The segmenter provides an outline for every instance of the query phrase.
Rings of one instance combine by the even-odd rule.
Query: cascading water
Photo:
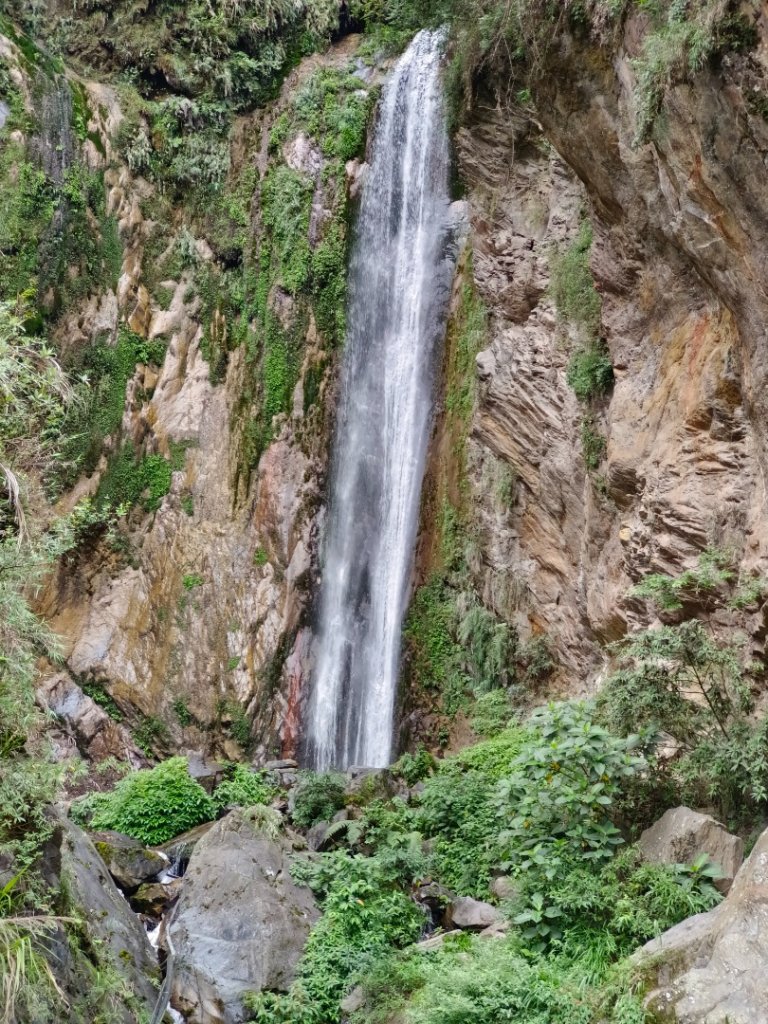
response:
[[[444,319],[453,266],[449,253],[449,154],[440,78],[442,33],[419,33],[392,73],[383,93],[353,246],[349,280],[348,329],[332,469],[330,499],[318,617],[318,644],[308,715],[308,758],[316,768],[387,765],[391,753],[402,627],[419,513],[420,496],[431,420],[435,363],[444,331]]]

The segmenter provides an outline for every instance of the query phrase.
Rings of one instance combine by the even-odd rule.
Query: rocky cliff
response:
[[[762,13],[749,9],[750,45],[740,52],[722,52],[693,78],[673,77],[650,139],[638,141],[642,46],[651,31],[647,15],[632,9],[624,21],[598,34],[562,30],[548,39],[525,92],[510,100],[519,68],[504,63],[489,70],[456,138],[458,162],[469,191],[475,284],[490,313],[490,341],[477,358],[479,392],[471,439],[474,451],[489,449],[515,470],[515,500],[504,523],[492,515],[482,475],[473,474],[473,492],[482,511],[484,591],[501,614],[493,585],[507,572],[515,577],[515,614],[524,631],[547,632],[555,642],[567,693],[593,686],[605,658],[605,646],[642,620],[644,608],[629,592],[645,573],[680,573],[708,547],[730,551],[742,577],[765,572],[764,471],[766,457],[764,395],[765,249],[766,203],[761,184],[768,132],[760,97],[765,86],[767,30]],[[566,380],[573,356],[585,344],[578,327],[559,316],[555,299],[585,218],[594,233],[588,263],[599,298],[599,322],[593,336],[608,352],[615,376],[611,389],[584,404]],[[761,615],[747,623],[757,653],[765,634]]]
[[[515,632],[522,677],[569,694],[593,689],[615,641],[647,614],[630,589],[645,573],[682,571],[707,548],[725,550],[744,579],[765,569],[763,344],[765,203],[760,184],[768,136],[761,96],[766,61],[764,16],[747,5],[736,33],[697,71],[669,71],[658,116],[649,120],[642,65],[651,15],[632,7],[621,17],[550,31],[532,67],[496,56],[478,72],[455,131],[456,161],[472,225],[454,302],[414,585],[426,581],[445,558],[433,536],[440,509],[460,509],[468,542],[460,599]],[[57,315],[52,337],[76,367],[100,346],[134,345],[118,416],[59,501],[68,510],[88,494],[130,505],[115,535],[97,530],[62,563],[39,605],[63,640],[70,687],[85,686],[76,719],[95,714],[91,699],[126,719],[145,751],[200,750],[238,758],[248,751],[292,754],[298,742],[333,407],[350,197],[355,193],[377,76],[351,36],[320,57],[309,57],[288,76],[277,99],[236,117],[226,143],[223,211],[168,188],[155,164],[169,144],[186,146],[202,115],[176,97],[173,128],[128,91],[33,62],[9,30],[2,49],[30,123],[15,131],[16,143],[59,155],[61,178],[79,166],[104,181],[104,224],[113,224],[121,247],[113,281],[86,288]],[[460,332],[466,288],[485,311],[469,362],[449,338]],[[610,374],[595,392],[574,387],[574,360],[586,352],[606,361]],[[72,95],[37,123],[33,95],[43,79],[45,96]],[[758,653],[765,628],[755,605],[743,617]],[[525,668],[536,640],[547,645],[544,670]],[[435,701],[426,687],[405,704],[429,711]],[[125,735],[100,746],[120,753],[132,746]],[[73,721],[80,743],[87,748],[94,731]],[[288,228],[273,212],[288,211]]]

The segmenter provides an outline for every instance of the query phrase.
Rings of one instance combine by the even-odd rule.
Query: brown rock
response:
[[[646,862],[661,864],[693,864],[700,855],[705,854],[721,869],[722,877],[715,883],[722,893],[727,893],[743,861],[743,839],[731,834],[713,817],[693,811],[685,807],[678,807],[669,810],[651,827],[643,832],[637,844]]]

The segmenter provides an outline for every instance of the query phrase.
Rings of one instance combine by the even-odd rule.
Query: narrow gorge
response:
[[[768,1024],[768,687],[768,514],[765,507],[768,284],[768,11],[756,0],[7,0],[0,14],[0,965],[1,1024]]]

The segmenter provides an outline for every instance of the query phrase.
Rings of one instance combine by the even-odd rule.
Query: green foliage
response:
[[[455,636],[455,626],[456,614],[453,595],[442,576],[434,574],[426,584],[417,590],[409,608],[404,628],[404,636],[407,642],[411,661],[409,668],[411,677],[417,681],[420,689],[448,695],[446,709],[449,713],[456,710],[455,695],[461,695],[465,687],[465,681],[460,672],[461,651]]]
[[[652,14],[656,14],[656,26],[645,38],[640,56],[633,62],[637,81],[635,96],[636,110],[636,143],[640,144],[647,141],[660,111],[666,91],[673,83],[699,71],[717,46],[717,24],[723,5],[711,0],[691,5],[681,0],[670,0],[655,7],[647,5]]]
[[[705,856],[692,865],[657,865],[645,863],[636,848],[628,848],[606,863],[598,873],[581,864],[548,882],[538,879],[523,891],[523,900],[529,908],[543,907],[555,912],[548,919],[554,923],[548,934],[541,931],[525,937],[550,948],[553,944],[570,960],[579,962],[597,976],[604,973],[607,963],[629,954],[640,945],[657,936],[685,918],[709,909],[722,899],[713,884],[718,872]],[[538,914],[534,912],[522,922],[533,928]]]
[[[768,802],[768,756],[766,752],[767,720],[751,718],[752,701],[747,672],[736,636],[721,642],[700,620],[691,619],[674,626],[664,626],[634,634],[620,647],[621,668],[609,678],[600,697],[601,714],[618,732],[639,727],[663,731],[674,737],[682,750],[675,761],[654,766],[659,790],[665,782],[672,787],[672,799],[695,804],[714,802],[724,815],[737,815]]]
[[[203,577],[196,573],[186,574],[182,577],[182,586],[187,592],[203,585],[205,581]]]
[[[632,752],[639,744],[639,737],[619,738],[594,721],[593,709],[586,703],[565,702],[538,709],[528,721],[528,735],[508,774],[499,784],[497,795],[498,805],[506,826],[500,837],[505,853],[506,866],[516,872],[535,871],[551,878],[567,864],[577,860],[598,861],[610,858],[622,838],[611,818],[611,810],[623,784],[645,766],[645,760]]]
[[[140,721],[133,731],[133,737],[136,744],[148,758],[156,753],[156,747],[166,747],[169,739],[168,730],[163,721],[155,716],[142,716]]]
[[[269,233],[272,254],[275,260],[280,283],[290,293],[294,295],[306,284],[310,274],[311,260],[308,235],[310,213],[314,186],[311,179],[281,163],[265,176],[261,190],[261,208],[263,224]]]
[[[158,845],[191,828],[215,817],[215,804],[202,787],[190,777],[185,757],[174,757],[150,769],[137,771],[120,780],[112,793],[92,795],[91,806],[96,809],[90,822],[93,829],[107,829],[122,832],[148,845]]]
[[[172,479],[172,464],[162,456],[155,453],[138,457],[132,442],[126,441],[109,462],[107,470],[100,483],[97,498],[100,502],[115,506],[135,506],[141,498],[144,511],[153,512],[159,508],[163,497],[169,492]]]
[[[475,769],[466,769],[455,762],[442,766],[436,775],[426,781],[419,811],[419,828],[434,842],[430,862],[431,872],[440,882],[461,893],[487,899],[492,867],[499,860],[496,842],[499,830],[498,816],[494,800],[496,781],[485,772]]]
[[[483,738],[493,737],[502,732],[509,722],[513,714],[513,708],[509,693],[504,690],[494,690],[479,695],[471,712],[470,723],[476,735]]]
[[[74,404],[62,427],[64,438],[62,463],[54,479],[58,489],[70,487],[81,473],[92,473],[100,458],[105,440],[119,430],[124,412],[127,384],[133,376],[138,363],[161,365],[165,355],[165,345],[158,341],[148,341],[123,326],[119,330],[116,343],[112,345],[105,341],[98,341],[83,351],[73,369],[82,379],[80,400]],[[126,464],[129,454],[125,444],[116,458],[118,479],[108,486],[102,485],[104,491],[114,492],[115,504],[125,501],[130,505],[135,502],[148,482],[135,491],[141,480],[131,478]],[[152,476],[153,494],[149,501],[156,502],[164,471],[156,464],[145,471]]]
[[[613,383],[613,368],[604,345],[594,343],[588,347],[578,350],[572,357],[567,370],[567,381],[580,401],[587,402],[600,397],[609,391]]]
[[[466,422],[470,416],[474,407],[476,383],[474,370],[476,354],[486,345],[488,335],[487,310],[470,283],[463,286],[452,338],[448,340],[455,344],[455,356],[452,378],[446,393],[445,402],[447,412],[462,422]]]
[[[296,127],[302,128],[319,140],[325,155],[344,162],[363,155],[368,122],[375,98],[364,82],[352,73],[336,68],[321,68],[311,76],[297,94],[293,104],[293,120]]]
[[[190,710],[186,701],[183,697],[178,697],[173,702],[173,710],[181,727],[185,728],[196,723],[194,716]]]
[[[294,805],[291,815],[293,822],[300,827],[308,828],[320,821],[330,821],[334,814],[344,806],[345,798],[344,776],[334,773],[323,773],[303,772],[295,791]]]
[[[251,743],[251,722],[244,707],[237,700],[221,700],[218,706],[218,713],[221,724],[229,734],[243,749],[247,750]]]
[[[593,416],[585,416],[581,422],[580,434],[585,465],[590,472],[597,470],[605,456],[607,448],[607,442],[605,436],[596,428]]]
[[[661,610],[672,611],[681,609],[684,602],[699,601],[708,594],[715,593],[733,580],[734,576],[731,568],[733,559],[729,553],[713,548],[708,548],[700,557],[696,567],[674,577],[664,574],[649,574],[631,591],[632,595],[652,600]]]
[[[433,772],[436,766],[436,759],[425,747],[419,747],[415,754],[405,752],[392,767],[393,773],[402,778],[408,785],[412,786],[423,780]]]
[[[123,721],[124,715],[112,696],[107,691],[102,682],[95,680],[84,680],[81,685],[82,690],[114,720],[119,723]]]
[[[0,475],[4,467],[19,473],[33,471],[43,474],[51,472],[57,461],[61,435],[68,407],[74,396],[71,383],[63,372],[50,347],[42,339],[30,336],[25,332],[25,308],[0,301]],[[0,535],[4,529],[0,518]]]
[[[274,795],[274,789],[267,783],[264,773],[256,772],[241,764],[234,764],[229,767],[227,776],[216,788],[213,795],[213,803],[218,813],[231,805],[249,807],[258,804],[268,805]]]
[[[376,859],[340,854],[325,855],[323,869],[313,886],[320,896],[323,915],[311,932],[298,968],[297,979],[288,995],[258,994],[245,999],[254,1021],[270,1024],[335,1024],[341,1017],[339,1003],[357,973],[363,973],[386,953],[416,940],[424,923],[423,913],[393,881],[390,874]]]
[[[552,264],[551,292],[559,316],[563,322],[574,325],[581,331],[585,341],[591,344],[595,342],[599,331],[601,311],[601,301],[595,287],[589,264],[589,256],[593,240],[591,223],[585,218],[581,223],[577,234],[567,248],[553,257]],[[601,367],[601,374],[607,374],[606,370]]]

